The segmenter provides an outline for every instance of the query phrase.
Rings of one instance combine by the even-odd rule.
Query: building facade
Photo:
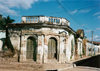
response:
[[[4,43],[4,39],[6,38],[5,33],[5,31],[4,30],[0,30],[0,51],[2,51]]]
[[[14,57],[17,57],[17,60],[20,56],[20,61],[34,61],[38,63],[65,63],[75,59],[81,58],[85,56],[92,56],[93,54],[95,55],[99,53],[100,53],[100,43],[96,42],[91,42],[84,38],[84,31],[83,29],[79,29],[75,32],[70,26],[70,22],[66,19],[64,18],[56,17],[38,16],[24,16],[22,17],[22,21],[23,22],[19,23],[8,24],[8,37],[9,43],[8,43],[10,47],[14,49],[15,53]],[[0,32],[0,51],[5,50],[7,50],[7,46],[4,46],[5,40],[5,32],[6,31],[2,30]]]
[[[83,52],[83,40],[80,38],[78,38],[77,41],[77,50],[78,48],[77,53],[80,58],[81,56],[82,58]]]
[[[94,42],[96,41],[91,42],[93,41],[87,41],[86,44],[86,56],[91,56],[96,55],[100,53],[100,42]]]
[[[54,61],[60,63],[65,63],[69,61],[74,59],[75,51],[75,40],[74,35],[76,34],[74,30],[71,27],[70,29],[70,25],[69,21],[64,18],[51,17],[41,16],[26,16],[22,17],[22,23],[18,24],[19,23],[15,24],[9,24],[8,28],[9,30],[9,34],[10,40],[12,44],[14,49],[17,50],[21,50],[20,59],[22,61],[32,60],[37,62],[40,63],[46,63]]]

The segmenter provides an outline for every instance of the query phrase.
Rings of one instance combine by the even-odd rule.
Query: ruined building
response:
[[[54,61],[60,63],[64,63],[74,59],[75,51],[75,40],[74,35],[77,33],[70,27],[70,23],[67,19],[63,18],[55,17],[39,16],[23,16],[22,18],[22,22],[23,23],[9,24],[8,28],[9,34],[10,39],[14,49],[19,50],[21,50],[20,59],[22,61],[32,60],[37,62],[40,63],[47,63],[52,61],[52,62]]]

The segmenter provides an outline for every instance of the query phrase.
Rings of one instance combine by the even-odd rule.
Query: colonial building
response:
[[[56,62],[60,63],[64,63],[74,59],[75,53],[75,38],[76,32],[70,27],[70,23],[67,19],[63,18],[55,17],[39,16],[23,16],[22,19],[22,23],[19,23],[9,24],[8,28],[10,40],[12,45],[15,50],[21,50],[20,59],[22,61],[32,60],[37,62],[40,63],[46,63],[55,61]]]
[[[88,56],[92,55],[96,55],[100,53],[100,42],[98,42],[92,41],[94,42],[90,41],[87,41],[86,46],[86,55]]]

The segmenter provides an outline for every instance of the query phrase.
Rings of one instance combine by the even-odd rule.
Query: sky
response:
[[[91,30],[92,32],[93,30],[93,40],[96,41],[100,41],[100,0],[0,0],[0,15],[1,13],[4,17],[9,15],[12,19],[15,19],[15,23],[17,23],[21,22],[21,16],[33,16],[42,15],[47,16],[62,17],[66,18],[66,19],[71,22],[70,23],[71,28],[73,28],[76,32],[79,29],[83,29],[85,33],[85,35],[90,41],[92,36]]]

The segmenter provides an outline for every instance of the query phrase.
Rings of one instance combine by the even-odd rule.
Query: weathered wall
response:
[[[2,48],[3,44],[2,40],[0,40],[0,51],[2,51]]]
[[[57,61],[60,63],[64,63],[70,61],[70,58],[73,59],[74,59],[75,47],[74,35],[70,34],[70,36],[68,32],[62,29],[47,28],[43,28],[39,29],[29,28],[30,29],[26,28],[28,29],[23,29],[20,31],[9,30],[10,35],[10,39],[12,44],[14,48],[15,49],[19,50],[21,45],[21,56],[20,54],[21,58],[21,61],[25,61],[27,60],[26,57],[27,45],[27,41],[28,37],[35,37],[37,41],[37,51],[36,49],[37,53],[37,62],[40,63],[47,63],[49,61],[48,58],[48,42],[51,37],[55,38],[57,41]],[[72,52],[71,54],[71,46],[72,48],[71,42],[73,39],[73,53],[72,58],[71,56]],[[20,34],[23,34],[21,36],[20,38]],[[21,38],[21,42],[20,40]],[[22,33],[21,32],[22,30]]]
[[[3,42],[1,39],[6,38],[5,33],[5,31],[1,30],[0,31],[0,51],[1,51],[4,43]]]
[[[2,32],[0,29],[0,40],[2,38],[6,38],[5,33],[6,32],[2,30]]]
[[[68,61],[73,60],[74,59],[75,51],[75,40],[74,35],[70,34],[68,38],[68,53],[67,51],[68,55],[67,53],[68,57]],[[72,50],[71,47],[72,49],[71,41],[73,41],[73,55],[71,51]],[[71,56],[71,54],[72,54],[72,55]]]
[[[83,39],[79,38],[77,40],[77,45],[78,51],[77,49],[78,53],[78,57],[79,55],[81,57],[83,53],[82,51],[83,49],[82,44],[82,40]]]

